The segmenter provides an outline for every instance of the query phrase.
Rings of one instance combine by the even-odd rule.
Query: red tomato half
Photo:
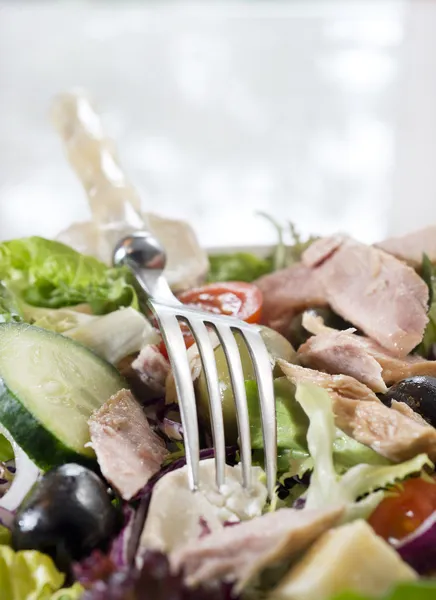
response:
[[[262,305],[262,292],[253,284],[242,282],[227,282],[223,283],[215,283],[209,284],[183,292],[177,297],[181,302],[194,308],[217,314],[221,314],[229,316],[233,316],[249,323],[256,323],[260,321]],[[188,328],[182,325],[181,327],[185,340],[186,347],[188,348],[195,342]],[[168,356],[163,341],[159,347],[163,355]]]
[[[436,510],[436,482],[427,481],[421,478],[413,478],[405,481],[401,486],[394,488],[392,495],[385,498],[378,506],[369,518],[369,522],[377,534],[389,541],[400,540],[414,531]]]
[[[227,282],[225,283],[213,283],[198,288],[194,288],[183,293],[178,296],[179,300],[185,304],[190,305],[196,308],[217,314],[221,314],[236,317],[249,323],[256,323],[260,320],[262,303],[262,292],[253,284],[242,282]]]

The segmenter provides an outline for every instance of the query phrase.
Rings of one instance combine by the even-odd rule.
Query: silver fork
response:
[[[198,346],[208,390],[216,466],[216,482],[219,489],[225,482],[225,436],[218,377],[213,348],[209,338],[207,327],[214,329],[220,341],[227,360],[235,400],[242,468],[242,480],[245,488],[251,488],[251,445],[249,419],[242,364],[234,333],[238,332],[242,335],[251,356],[259,392],[268,494],[271,499],[276,483],[277,460],[275,404],[271,364],[267,350],[257,328],[238,319],[193,309],[182,304],[172,293],[163,275],[167,255],[156,238],[150,232],[136,232],[123,238],[116,246],[113,257],[114,265],[128,265],[146,296],[147,304],[156,318],[167,349],[175,381],[183,428],[190,488],[195,492],[199,483],[199,437],[196,404],[192,379],[183,336],[178,322],[183,322],[188,325]]]

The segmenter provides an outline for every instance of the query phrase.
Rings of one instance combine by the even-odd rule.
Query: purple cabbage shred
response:
[[[116,572],[110,576],[107,580],[96,583],[92,589],[86,591],[81,600],[237,600],[238,596],[232,594],[232,586],[227,583],[218,583],[214,585],[201,586],[194,588],[189,588],[183,583],[183,573],[174,574],[171,571],[168,559],[163,553],[149,551],[143,555],[143,564],[141,570],[133,569]]]

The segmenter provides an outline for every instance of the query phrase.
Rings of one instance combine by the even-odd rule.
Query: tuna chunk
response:
[[[323,510],[298,510],[285,508],[221,530],[189,543],[170,555],[171,567],[176,571],[183,568],[189,585],[195,585],[202,582],[224,578],[238,581],[238,590],[267,567],[294,556],[305,549],[325,531],[335,524],[342,514],[342,508]]]
[[[310,382],[327,390],[331,398],[336,426],[357,441],[370,447],[381,455],[395,462],[401,462],[422,453],[427,453],[433,461],[436,457],[436,429],[420,422],[405,411],[386,407],[367,387],[350,377],[343,375],[330,375],[288,363],[280,359],[279,364],[286,377],[295,384],[302,382]],[[365,396],[364,389],[368,390]]]
[[[270,327],[286,335],[291,320],[293,316],[310,307],[319,307],[327,304],[321,283],[317,279],[314,270],[300,263],[287,268],[262,277],[255,282],[263,293],[263,322]]]
[[[375,246],[396,257],[406,262],[415,269],[421,265],[424,252],[430,258],[431,262],[436,263],[436,226],[431,226],[404,236],[390,238],[379,243]]]
[[[92,445],[96,453],[99,465],[104,476],[118,491],[124,500],[130,500],[160,468],[163,461],[168,454],[163,441],[153,432],[141,407],[128,390],[121,390],[107,401],[101,408],[94,412],[89,421],[90,432]]]
[[[169,362],[161,353],[156,345],[148,344],[142,348],[141,352],[137,355],[131,355],[127,357],[116,366],[126,380],[137,398],[144,402],[165,396],[165,389],[166,379],[170,371],[170,366]]]
[[[352,330],[340,331],[332,331],[321,333],[310,338],[299,348],[297,355],[301,365],[332,374],[340,374],[349,375],[367,386],[376,393],[386,393],[387,388],[382,376],[382,368],[375,358],[361,345]]]
[[[395,400],[392,400],[390,408],[399,412],[405,416],[414,420],[418,423],[422,425],[427,426],[428,422],[404,402],[400,402]]]
[[[393,356],[403,357],[413,350],[422,339],[427,320],[428,288],[423,280],[410,267],[383,251],[344,237],[339,245],[337,238],[328,238],[315,241],[303,255],[303,263],[309,267],[313,266],[315,257],[319,265],[313,269],[315,276],[323,288],[327,302],[336,313],[357,327],[389,351]]]
[[[285,375],[289,379],[295,384],[309,382],[327,390],[332,398],[341,397],[347,399],[380,403],[379,399],[372,390],[352,377],[343,374],[337,375],[333,375],[295,365],[279,359],[278,364]]]
[[[397,358],[373,340],[355,334],[353,329],[339,331],[325,326],[321,318],[305,313],[303,317],[303,324],[306,329],[315,335],[308,339],[298,350],[298,356],[300,363],[304,366],[334,374],[342,373],[353,377],[378,393],[383,393],[387,390],[386,386],[415,375],[425,375],[436,376],[436,361],[429,361],[417,355],[412,355],[401,358]]]
[[[436,429],[429,425],[420,424],[417,420],[404,415],[404,413],[387,407],[381,403],[352,401],[340,397],[333,399],[333,407],[336,425],[343,431],[358,441],[370,447],[383,456],[395,462],[402,462],[425,452],[433,461],[436,457]]]
[[[320,238],[317,242],[310,245],[304,253],[304,264],[309,267],[314,267],[318,266],[333,254],[342,244],[348,237],[343,235],[336,235],[325,238]]]

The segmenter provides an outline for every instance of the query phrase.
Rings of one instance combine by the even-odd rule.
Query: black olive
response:
[[[34,549],[50,555],[61,570],[68,572],[72,561],[79,560],[88,555],[95,548],[105,548],[122,523],[119,510],[114,507],[103,482],[95,473],[77,464],[65,464],[46,473],[27,498],[16,514],[12,530],[12,545],[15,550]]]
[[[383,397],[382,400],[387,406],[391,405],[392,400],[403,402],[424,418],[432,426],[436,427],[436,378],[428,376],[415,376],[403,380],[393,385]]]

